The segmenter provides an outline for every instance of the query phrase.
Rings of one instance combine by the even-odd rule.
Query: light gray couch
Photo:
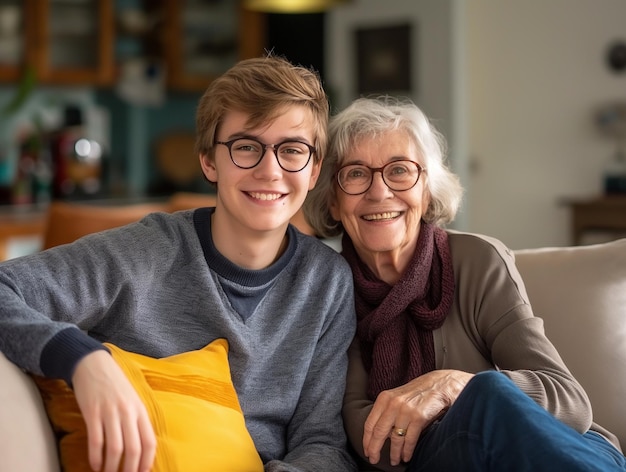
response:
[[[516,259],[536,315],[544,319],[547,333],[559,350],[566,363],[588,392],[594,409],[595,421],[617,434],[623,448],[626,444],[626,377],[623,372],[626,366],[626,238],[614,242],[587,246],[537,249],[516,251]],[[50,472],[59,470],[54,439],[36,388],[30,379],[0,354],[0,472]]]

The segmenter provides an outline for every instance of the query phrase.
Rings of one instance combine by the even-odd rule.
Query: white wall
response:
[[[603,167],[613,151],[611,142],[599,136],[592,124],[592,112],[597,106],[614,99],[626,100],[626,74],[614,75],[605,67],[604,58],[608,44],[615,39],[626,40],[626,0],[354,0],[328,14],[326,67],[329,84],[342,107],[355,96],[353,29],[365,25],[375,26],[404,21],[409,17],[417,26],[415,57],[416,101],[448,137],[452,167],[460,174],[467,191],[465,206],[457,219],[457,228],[488,234],[500,238],[512,248],[570,245],[568,208],[561,203],[564,198],[595,195],[601,192]]]
[[[499,238],[513,248],[571,244],[569,231],[570,217],[569,208],[561,203],[564,198],[593,196],[602,192],[602,172],[615,147],[611,142],[597,133],[592,122],[593,111],[601,104],[616,99],[626,100],[626,74],[614,75],[604,63],[607,46],[615,39],[626,40],[626,0],[466,0],[468,126],[472,173],[468,198],[469,230],[487,233]]]

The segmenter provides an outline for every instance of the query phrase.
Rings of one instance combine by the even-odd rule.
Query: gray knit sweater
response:
[[[231,263],[214,249],[210,234],[210,208],[170,213],[153,213],[137,223],[82,238],[77,242],[0,264],[0,351],[26,371],[69,380],[78,360],[107,341],[127,350],[158,358],[201,348],[220,336],[229,340],[229,358],[233,379],[250,433],[268,471],[338,471],[355,470],[346,448],[341,413],[347,363],[346,351],[355,331],[352,277],[348,265],[334,250],[289,226],[289,248],[271,267],[263,270],[246,270]]]

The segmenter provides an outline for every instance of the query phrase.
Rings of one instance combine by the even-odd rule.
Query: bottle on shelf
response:
[[[78,106],[68,105],[64,111],[64,126],[55,133],[51,141],[51,159],[53,166],[52,193],[55,199],[66,199],[85,198],[97,196],[102,188],[102,149],[99,143],[87,137],[83,125],[82,111]]]

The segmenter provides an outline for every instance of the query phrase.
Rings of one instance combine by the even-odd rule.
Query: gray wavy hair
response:
[[[430,202],[423,216],[425,222],[443,226],[454,220],[462,199],[463,190],[458,177],[446,165],[446,157],[447,146],[444,137],[434,126],[426,116],[411,100],[385,96],[370,98],[358,98],[342,111],[331,118],[329,126],[329,138],[327,151],[316,187],[310,191],[304,204],[305,217],[318,236],[324,238],[337,236],[343,232],[342,224],[332,218],[329,208],[337,196],[336,172],[341,166],[348,149],[355,145],[360,139],[381,136],[391,131],[401,130],[407,132],[419,151],[418,162],[427,170],[424,174],[426,190],[430,193]]]

